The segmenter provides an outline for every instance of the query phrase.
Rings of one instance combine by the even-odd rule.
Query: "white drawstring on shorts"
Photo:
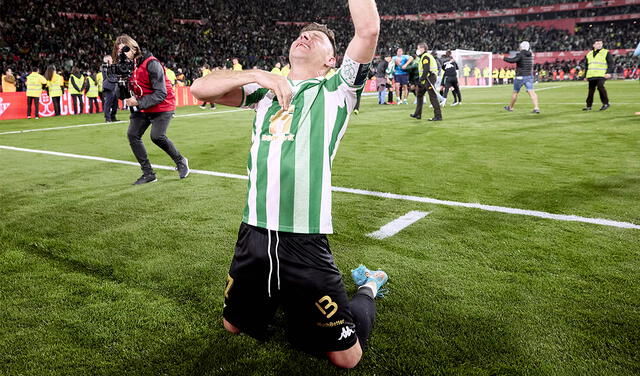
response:
[[[270,287],[273,268],[271,252],[271,231],[273,230],[268,230],[268,247],[267,251],[269,259],[270,267],[268,277],[268,283],[267,287],[268,291],[268,296],[271,297],[271,291]],[[278,285],[278,290],[280,290],[280,285],[279,262],[278,254],[279,240],[279,236],[278,231],[274,231],[276,235],[276,239],[275,254],[277,264],[276,269]]]

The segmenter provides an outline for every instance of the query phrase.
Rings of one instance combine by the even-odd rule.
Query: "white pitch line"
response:
[[[114,124],[125,123],[129,120],[123,120],[109,123],[102,122],[98,123],[82,124],[67,126],[44,128],[36,129],[30,129],[15,131],[0,132],[0,135],[16,134],[34,132],[46,131],[66,129],[83,127],[87,127],[103,125],[109,125]],[[217,112],[199,113],[186,114],[180,115],[176,115],[176,117],[182,117],[199,116],[220,114],[244,111],[250,110],[248,109],[234,109],[236,110],[221,111]]]
[[[569,215],[555,214],[546,212],[481,204],[479,203],[468,203],[417,196],[404,195],[333,186],[332,191],[375,197],[440,205],[459,207],[472,208],[486,211],[535,217],[563,221],[587,223],[619,228],[634,229],[640,229],[640,225],[628,222],[624,222],[598,218],[592,218],[573,215]],[[0,149],[50,155],[107,162],[134,166],[139,167],[137,162],[117,160],[108,158],[40,150],[22,148],[0,145]],[[230,178],[236,179],[247,180],[247,176],[212,171],[192,169],[190,173]],[[155,165],[152,167],[163,170],[175,170],[175,167],[168,166]]]
[[[393,236],[402,230],[407,227],[430,214],[430,212],[412,211],[390,222],[383,226],[377,231],[367,234],[367,236],[372,238],[381,240],[389,237]]]

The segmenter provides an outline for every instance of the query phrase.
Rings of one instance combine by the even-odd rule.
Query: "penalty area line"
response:
[[[594,218],[571,215],[557,214],[540,211],[481,204],[479,203],[470,203],[424,197],[372,191],[334,186],[331,191],[374,197],[430,204],[477,209],[485,211],[555,220],[593,224],[611,227],[630,229],[640,229],[640,225],[632,223],[599,218]],[[14,151],[48,155],[71,158],[90,160],[134,166],[139,167],[137,162],[119,160],[107,158],[50,151],[21,148],[9,146],[0,145],[0,150]],[[190,169],[191,173],[228,178],[244,180],[248,179],[246,175],[242,175],[195,169]],[[176,167],[170,166],[154,165],[153,168],[174,171]]]
[[[372,238],[381,240],[395,235],[396,234],[407,227],[430,214],[430,212],[412,211],[390,222],[383,226],[377,231],[367,234],[367,236]]]

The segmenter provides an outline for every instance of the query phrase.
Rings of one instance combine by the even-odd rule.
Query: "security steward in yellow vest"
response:
[[[470,76],[471,72],[471,68],[467,65],[465,64],[463,67],[464,84],[465,86],[468,85],[468,79]]]
[[[437,97],[435,84],[436,84],[438,72],[438,66],[434,57],[426,51],[428,51],[426,43],[419,43],[417,47],[416,54],[420,56],[418,65],[419,77],[419,83],[417,86],[417,105],[414,114],[409,115],[416,119],[421,119],[422,110],[425,92],[427,92],[434,111],[434,117],[427,120],[431,121],[441,121],[442,117],[441,108]]]
[[[26,80],[27,92],[26,91],[27,99],[27,118],[30,119],[31,117],[31,104],[33,103],[35,107],[35,118],[39,120],[39,100],[43,89],[43,85],[47,85],[47,81],[39,72],[39,68],[34,67],[31,73],[27,76]]]
[[[95,114],[100,112],[98,101],[97,99],[99,95],[99,90],[96,77],[95,75],[88,75],[86,78],[87,87],[86,96],[89,103],[89,113],[94,113],[94,105],[95,107]]]
[[[602,40],[596,40],[593,46],[593,50],[588,52],[585,58],[586,63],[585,76],[588,81],[588,95],[586,101],[586,107],[583,108],[583,111],[590,111],[592,108],[596,86],[597,87],[602,105],[600,111],[606,110],[610,107],[607,92],[605,86],[606,79],[610,78],[614,67],[613,58],[607,49],[603,49],[603,44]]]
[[[101,102],[104,104],[103,90],[104,76],[102,71],[98,71],[98,73],[96,75],[96,80],[98,91],[98,95],[100,99],[100,103]]]
[[[68,91],[72,98],[74,114],[82,114],[84,108],[83,93],[85,89],[85,78],[82,74],[77,66],[73,66],[68,86]]]
[[[64,78],[56,72],[55,67],[56,66],[50,65],[47,69],[44,76],[47,81],[47,87],[49,96],[54,106],[54,112],[55,116],[61,116],[61,97],[63,94]]]

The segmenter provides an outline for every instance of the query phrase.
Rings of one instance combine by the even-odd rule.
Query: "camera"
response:
[[[129,79],[135,67],[133,61],[128,60],[125,54],[126,52],[130,51],[130,47],[125,45],[120,52],[116,64],[103,64],[102,69],[106,74],[108,80],[112,82],[117,82],[118,86],[119,99],[124,100],[131,97],[131,93],[129,87]]]

